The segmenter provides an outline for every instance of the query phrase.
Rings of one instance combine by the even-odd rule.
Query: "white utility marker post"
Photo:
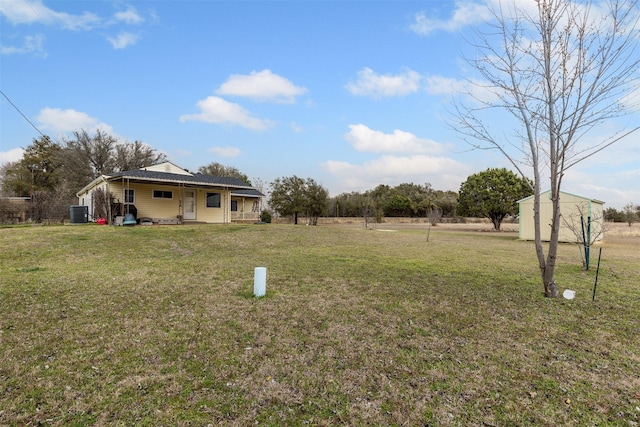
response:
[[[254,271],[254,297],[261,297],[265,296],[266,292],[266,267],[256,267]]]

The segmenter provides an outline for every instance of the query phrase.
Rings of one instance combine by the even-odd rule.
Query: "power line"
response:
[[[25,120],[43,137],[47,136],[41,132],[27,117],[11,100],[0,88],[0,92],[4,97]]]

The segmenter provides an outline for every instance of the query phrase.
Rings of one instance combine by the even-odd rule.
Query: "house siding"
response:
[[[176,218],[180,213],[180,204],[182,197],[182,191],[180,187],[176,186],[172,186],[132,183],[130,184],[118,182],[110,182],[109,189],[115,197],[117,203],[122,203],[124,200],[124,189],[129,189],[134,190],[134,204],[137,210],[137,218],[145,217],[152,218]],[[159,199],[153,198],[153,190],[171,191],[173,194],[173,199]]]
[[[260,216],[259,206],[259,202],[254,198],[249,198],[237,196],[232,196],[232,200],[237,202],[237,211],[232,211],[231,213],[233,219],[246,220],[258,220]]]
[[[602,231],[603,223],[603,203],[573,194],[561,192],[560,197],[560,205],[561,219],[559,241],[575,243],[578,239],[573,230],[581,231],[580,211],[585,216],[584,220],[587,221],[586,215],[592,218],[591,230],[592,236],[597,236],[596,240],[602,240],[604,235]],[[519,238],[525,240],[535,240],[535,233],[533,202],[533,196],[519,201]],[[540,194],[540,211],[541,237],[543,241],[550,241],[552,214],[552,205],[549,191]]]
[[[197,221],[200,221],[210,223],[230,223],[230,191],[222,190],[216,190],[198,189],[197,192],[196,209]],[[211,192],[221,193],[221,207],[219,208],[206,207],[206,194]]]
[[[182,175],[190,175],[192,174],[179,167],[169,162],[165,162],[157,165],[149,166],[144,168],[144,170],[162,172],[175,174]]]
[[[193,174],[168,162],[161,164],[122,173],[122,175],[104,175],[94,180],[77,193],[79,204],[89,207],[90,220],[97,219],[94,200],[94,193],[99,187],[112,194],[116,203],[125,203],[125,189],[134,190],[133,204],[136,208],[137,218],[147,217],[153,219],[173,219],[183,214],[184,190],[194,191],[196,200],[195,211],[195,218],[190,218],[186,221],[193,221],[211,223],[231,223],[233,218],[231,210],[232,191],[251,193],[247,195],[234,195],[233,200],[238,200],[238,210],[251,213],[255,201],[263,195],[256,190],[248,187],[242,182],[234,178],[212,176]],[[207,193],[220,193],[220,207],[207,207]],[[171,193],[172,198],[154,197],[154,190]]]
[[[175,218],[182,213],[181,204],[183,198],[182,187],[178,186],[155,185],[151,184],[130,184],[128,188],[126,184],[111,182],[110,189],[116,197],[117,201],[122,202],[124,195],[123,189],[129,188],[134,190],[134,204],[137,209],[137,217],[162,218]],[[218,190],[196,189],[196,217],[195,221],[211,223],[226,223],[230,222],[230,207],[229,205],[230,191],[226,190]],[[215,192],[221,193],[221,208],[211,208],[206,206],[206,193]],[[161,199],[153,198],[153,190],[173,191],[173,199]]]
[[[95,221],[99,216],[97,212],[95,212],[94,193],[97,189],[101,188],[107,190],[108,186],[105,182],[101,184],[96,186],[91,189],[86,191],[78,196],[79,200],[79,205],[86,206],[88,207],[88,221]]]
[[[145,217],[152,218],[175,218],[182,213],[181,205],[183,197],[183,188],[179,186],[173,186],[146,184],[132,183],[110,182],[105,184],[107,190],[113,194],[117,203],[122,203],[124,199],[124,188],[134,190],[134,204],[137,210],[137,218]],[[230,210],[230,202],[231,194],[230,190],[206,189],[196,189],[196,221],[211,223],[229,223],[231,219]],[[93,191],[102,186],[97,186],[79,196],[79,202],[89,207],[90,219],[95,221],[93,202]],[[216,192],[221,194],[221,208],[206,207],[206,194],[210,192]],[[153,190],[172,191],[173,195],[172,199],[153,198]]]

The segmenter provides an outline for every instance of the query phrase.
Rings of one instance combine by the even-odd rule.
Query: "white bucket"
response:
[[[254,270],[254,295],[257,297],[261,297],[265,296],[266,292],[266,267],[256,267]]]

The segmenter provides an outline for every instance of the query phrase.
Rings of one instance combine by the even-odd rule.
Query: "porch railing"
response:
[[[231,214],[231,220],[252,220],[256,221],[260,219],[260,213],[258,212],[244,212],[232,211]]]

